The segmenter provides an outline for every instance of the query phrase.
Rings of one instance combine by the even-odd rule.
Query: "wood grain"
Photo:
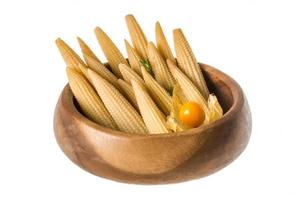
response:
[[[153,135],[149,135],[129,134],[103,127],[95,123],[83,116],[77,106],[72,93],[68,85],[63,89],[56,107],[54,121],[54,129],[56,138],[59,145],[65,154],[75,163],[82,168],[98,176],[122,182],[144,184],[162,184],[180,182],[203,177],[213,173],[224,167],[236,159],[245,148],[249,140],[251,132],[251,115],[245,95],[239,85],[229,76],[214,68],[204,64],[200,64],[201,66],[210,91],[216,94],[225,112],[226,112],[222,119],[208,125],[182,132],[169,134]]]

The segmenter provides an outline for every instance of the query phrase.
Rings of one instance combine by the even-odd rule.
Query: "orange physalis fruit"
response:
[[[199,126],[204,122],[205,116],[203,109],[200,106],[200,105],[194,102],[185,102],[181,107],[179,111],[179,119],[183,125],[194,128]]]

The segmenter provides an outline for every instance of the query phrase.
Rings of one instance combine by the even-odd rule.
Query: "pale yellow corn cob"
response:
[[[80,73],[80,68],[79,70],[78,65],[79,63],[85,66],[85,64],[81,58],[80,58],[78,54],[76,54],[74,50],[67,45],[62,39],[58,38],[55,42],[67,66],[78,70]]]
[[[118,82],[118,78],[106,67],[100,62],[99,62],[93,58],[86,55],[85,57],[88,64],[88,67],[99,74],[102,77],[108,81],[118,89],[120,89]]]
[[[89,69],[88,72],[93,82],[93,84],[107,109],[110,113],[113,118],[121,131],[132,133],[139,133],[143,134],[147,133],[147,129],[141,117],[138,113],[119,91],[112,85],[107,81],[95,72]]]
[[[219,119],[223,116],[223,111],[221,106],[220,105],[216,96],[212,94],[210,94],[208,100],[209,116],[205,122],[203,123],[210,123]]]
[[[83,56],[84,59],[87,64],[88,64],[86,57],[87,56],[91,57],[92,58],[98,62],[102,64],[98,57],[95,54],[85,42],[79,37],[77,37],[78,42],[80,46]]]
[[[159,84],[167,90],[170,91],[172,91],[174,83],[174,79],[171,74],[168,68],[164,59],[160,54],[153,43],[154,42],[150,42],[148,45],[148,56],[152,69],[154,73],[155,78]]]
[[[138,111],[138,105],[133,91],[132,86],[128,83],[121,79],[118,79],[118,82],[123,91],[130,102]]]
[[[126,49],[128,57],[129,63],[131,67],[138,75],[142,76],[140,69],[141,64],[140,61],[141,63],[141,58],[133,47],[129,44],[127,40],[125,40]]]
[[[209,91],[202,73],[200,66],[199,66],[190,46],[183,33],[181,29],[176,29],[173,31],[174,37],[174,42],[176,54],[177,59],[179,68],[188,76],[200,91],[206,100],[207,99],[209,94]]]
[[[156,103],[162,111],[163,111],[165,115],[169,115],[170,113],[171,108],[172,104],[172,99],[168,92],[161,86],[159,84],[146,70],[144,67],[141,67],[141,69],[144,81],[148,90],[149,90],[151,96]]]
[[[131,83],[132,86],[135,94],[136,99],[138,103],[139,109],[147,128],[149,132],[149,133],[154,134],[167,133],[169,132],[166,126],[166,118],[155,104],[149,95],[146,90],[144,90],[143,86],[134,80],[132,80]]]
[[[95,29],[95,33],[99,43],[104,53],[113,72],[118,78],[122,78],[122,76],[119,70],[118,66],[120,63],[124,64],[128,64],[126,60],[123,56],[120,51],[113,42],[103,30],[98,27]]]
[[[164,34],[161,26],[159,22],[156,22],[155,28],[156,38],[157,48],[160,53],[164,58],[165,60],[168,59],[173,60],[171,61],[175,62],[175,59],[170,48],[170,47]]]
[[[193,83],[176,65],[175,63],[170,60],[167,60],[167,63],[171,72],[173,76],[177,81],[180,86],[185,97],[188,101],[193,101],[199,104],[202,108],[206,115],[206,118],[209,114],[209,111],[206,100]]]
[[[125,18],[132,43],[134,47],[142,58],[146,60],[147,58],[147,39],[139,24],[137,22],[134,16],[132,15],[127,15]]]
[[[96,92],[93,88],[83,76],[75,70],[69,67],[67,67],[67,73],[69,81],[69,84],[74,95],[80,107],[86,116],[92,120],[104,126],[115,129],[119,129],[118,128],[112,117],[107,110],[99,97]]]
[[[128,66],[123,64],[121,64],[120,63],[119,68],[124,80],[128,83],[130,84],[131,83],[131,79],[133,79],[140,83],[140,84],[144,86],[145,85],[143,79]]]
[[[79,63],[78,66],[78,68],[82,74],[83,74],[86,79],[90,81],[91,84],[91,82],[89,76],[87,72],[87,69],[89,69],[85,66]]]

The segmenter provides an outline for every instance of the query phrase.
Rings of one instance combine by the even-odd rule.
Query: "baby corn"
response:
[[[145,68],[141,67],[143,78],[145,82],[146,86],[149,91],[151,96],[159,107],[164,113],[165,115],[169,115],[170,113],[171,108],[172,104],[172,99],[168,92],[161,86],[157,83],[155,79],[147,72]]]
[[[86,56],[88,56],[92,58],[98,62],[102,64],[100,60],[98,58],[86,43],[79,37],[77,37],[78,42],[80,46],[83,56],[84,59],[87,64],[89,65],[88,60],[87,62]]]
[[[141,63],[140,63],[142,59],[141,58],[133,47],[129,44],[127,40],[125,40],[125,44],[128,57],[129,63],[131,67],[135,72],[141,76],[142,76],[140,69]]]
[[[175,58],[174,57],[167,41],[164,34],[160,24],[159,22],[156,22],[155,27],[156,40],[157,46],[158,51],[159,51],[166,61],[166,59],[168,59],[173,60],[171,61],[175,62]]]
[[[125,18],[130,36],[134,47],[142,58],[142,59],[146,60],[147,58],[147,46],[148,42],[146,37],[144,33],[139,25],[133,15],[127,15]]]
[[[113,42],[107,35],[103,30],[98,27],[95,29],[95,33],[99,43],[104,53],[113,72],[118,78],[121,78],[122,76],[119,70],[118,66],[120,63],[124,64],[128,64],[126,60],[123,56],[120,51]]]
[[[100,62],[99,62],[93,58],[87,55],[85,57],[88,64],[89,68],[98,73],[98,74],[109,82],[113,85],[118,89],[120,89],[118,82],[118,78],[106,67]]]
[[[223,110],[216,96],[209,91],[204,77],[201,64],[199,65],[186,38],[181,29],[173,29],[173,35],[175,50],[174,55],[158,20],[155,24],[155,32],[156,44],[148,41],[143,31],[134,16],[129,13],[125,18],[131,41],[124,40],[128,59],[124,56],[108,35],[101,28],[96,27],[94,31],[99,44],[108,62],[103,64],[86,42],[79,37],[77,38],[83,57],[79,55],[59,37],[55,42],[67,66],[67,73],[70,87],[81,109],[79,109],[84,115],[101,125],[125,132],[145,134],[150,133],[157,134],[184,131],[202,124],[209,124],[223,117]],[[196,104],[200,106],[202,110]]]
[[[166,64],[164,59],[160,54],[153,43],[154,42],[150,42],[148,45],[148,55],[151,66],[154,73],[155,78],[159,84],[167,90],[171,92],[174,84],[174,79],[171,74]]]
[[[130,84],[131,83],[131,79],[133,79],[140,83],[140,84],[144,86],[145,85],[143,79],[129,67],[127,65],[121,64],[120,63],[119,68],[124,80],[128,83]]]
[[[206,115],[207,116],[209,116],[209,111],[206,100],[193,83],[171,60],[167,60],[167,63],[171,72],[173,76],[177,81],[180,86],[185,97],[188,101],[193,101],[198,103],[202,108]]]
[[[158,108],[153,101],[146,91],[147,90],[144,90],[143,86],[134,80],[131,81],[131,82],[139,108],[141,114],[148,130],[150,134],[156,134],[165,133],[169,132],[166,126],[166,121],[165,117]]]
[[[93,71],[89,69],[88,72],[93,82],[93,84],[96,90],[103,102],[108,111],[110,112],[112,117],[115,121],[121,131],[132,133],[140,133],[142,134],[147,133],[147,129],[141,117],[138,113],[126,99],[121,94],[116,88],[103,78]]]
[[[85,66],[85,64],[81,58],[80,58],[78,54],[76,54],[74,50],[67,45],[62,39],[58,38],[55,42],[67,66],[75,69],[79,71],[77,72],[81,72],[78,66],[79,63]]]
[[[121,79],[118,79],[118,82],[120,87],[123,91],[130,102],[138,111],[138,105],[133,91],[132,86],[128,83]]]
[[[89,79],[90,84],[91,82],[89,76],[87,72],[87,69],[89,69],[85,66],[79,63],[78,66],[78,68],[80,71],[84,76],[88,81]]]
[[[109,113],[105,107],[103,103],[93,88],[83,76],[75,70],[69,67],[67,67],[67,73],[69,81],[69,84],[74,95],[80,107],[86,116],[92,120],[104,126],[115,129],[119,129],[118,128],[112,117]]]
[[[189,44],[184,35],[181,29],[175,29],[173,33],[174,35],[174,40],[176,55],[179,67],[190,79],[196,86],[204,97],[207,100],[209,93],[207,86],[200,67],[198,64],[196,59]]]

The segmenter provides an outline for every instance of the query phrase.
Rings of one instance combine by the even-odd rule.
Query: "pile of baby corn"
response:
[[[60,38],[55,41],[67,67],[67,73],[70,87],[84,115],[93,121],[103,126],[129,133],[149,134],[157,134],[177,132],[189,129],[182,124],[178,118],[179,107],[185,102],[195,102],[199,104],[204,112],[205,116],[204,124],[210,123],[222,117],[223,113],[222,109],[215,95],[210,94],[199,65],[181,29],[176,29],[173,31],[176,60],[172,53],[159,22],[157,22],[155,27],[156,39],[156,46],[153,42],[149,42],[133,15],[127,15],[125,18],[131,39],[132,45],[125,39],[125,43],[128,60],[123,56],[118,48],[103,30],[98,27],[95,30],[95,34],[103,52],[107,60],[108,64],[103,64],[84,41],[78,37],[78,41],[81,49],[84,61]]]

